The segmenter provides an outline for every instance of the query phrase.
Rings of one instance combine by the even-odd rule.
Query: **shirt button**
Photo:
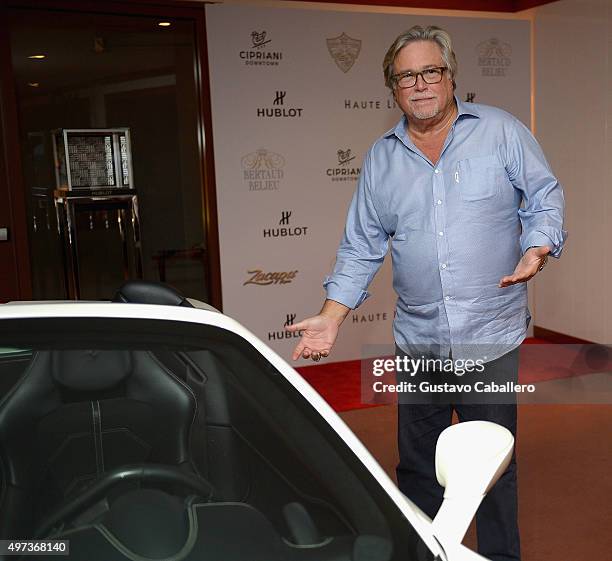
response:
[[[444,262],[442,265],[441,263],[441,268],[444,269],[448,268],[447,267],[447,266]]]
[[[435,169],[435,173],[438,174],[440,173],[440,170],[439,169]]]
[[[440,205],[442,204],[442,200],[437,200],[437,204]]]
[[[439,236],[443,237],[442,236],[445,234],[443,232],[439,232]]]

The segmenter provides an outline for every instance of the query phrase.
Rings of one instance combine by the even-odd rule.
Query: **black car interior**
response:
[[[28,330],[39,344],[0,355],[0,483],[0,539],[70,539],[70,560],[97,561],[162,559],[227,561],[324,560],[387,561],[393,559],[434,559],[415,532],[406,532],[406,521],[342,442],[302,397],[256,350],[238,336],[214,327],[189,324],[188,334],[181,322],[150,322],[86,318],[73,321],[51,346],[42,343],[49,326],[42,326],[38,339],[26,320],[0,332],[9,343],[19,343],[19,330]],[[113,347],[112,340],[126,340],[131,332],[140,334],[138,340]],[[57,557],[40,553],[26,559],[49,559]],[[86,319],[89,335],[82,335]],[[154,328],[154,336],[142,332]]]

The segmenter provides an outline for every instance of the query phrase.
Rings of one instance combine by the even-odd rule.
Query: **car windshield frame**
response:
[[[212,352],[234,348],[232,361],[238,364],[237,355],[248,362],[257,375],[243,376],[242,382],[252,382],[248,390],[256,396],[263,381],[279,390],[292,408],[307,419],[319,435],[359,482],[384,519],[395,544],[397,559],[433,559],[434,555],[421,534],[414,527],[386,490],[324,416],[262,352],[241,335],[222,326],[172,319],[163,319],[89,316],[69,317],[30,317],[0,318],[0,346],[7,350],[6,357],[12,356],[8,349],[14,349],[14,356],[22,356],[29,351],[89,349],[110,350],[167,350],[172,352],[197,353],[204,349]],[[408,526],[412,532],[405,532]]]

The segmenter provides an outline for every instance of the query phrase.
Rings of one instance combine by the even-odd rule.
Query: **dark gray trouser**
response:
[[[516,438],[517,416],[516,404],[489,404],[442,403],[438,404],[398,404],[398,443],[400,459],[397,469],[397,477],[399,489],[433,519],[443,501],[443,488],[438,484],[435,473],[435,448],[439,434],[451,424],[453,409],[457,411],[459,421],[485,420],[497,423],[509,429]],[[494,561],[520,561],[520,541],[518,527],[517,474],[516,460],[514,453],[510,465],[485,498],[476,514],[478,545],[478,553]],[[490,375],[495,379],[493,368],[511,369],[518,378],[518,348],[485,365],[486,369],[482,376]],[[405,354],[397,349],[400,355]]]

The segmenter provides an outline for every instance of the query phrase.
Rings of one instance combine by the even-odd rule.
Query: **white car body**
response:
[[[143,304],[92,302],[21,302],[0,305],[0,320],[36,318],[116,318],[173,321],[208,325],[232,332],[250,343],[312,406],[353,452],[372,475],[408,521],[421,537],[433,554],[443,561],[476,561],[485,559],[459,543],[466,529],[461,528],[456,536],[452,536],[453,532],[446,532],[443,526],[437,526],[413,503],[403,495],[366,448],[321,396],[280,356],[241,324],[208,306],[196,303],[197,308]]]

